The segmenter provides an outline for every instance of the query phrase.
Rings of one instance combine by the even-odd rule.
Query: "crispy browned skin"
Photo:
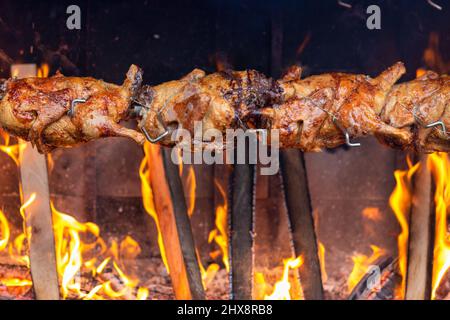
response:
[[[228,128],[236,128],[242,126],[258,128],[279,129],[280,137],[280,146],[298,148],[304,151],[318,151],[324,148],[332,148],[345,143],[344,132],[348,133],[352,138],[374,134],[380,141],[391,146],[404,149],[413,149],[426,152],[450,150],[449,137],[436,127],[424,128],[428,124],[441,119],[450,131],[450,85],[448,76],[441,76],[431,73],[410,82],[394,85],[405,72],[403,64],[398,62],[375,78],[364,75],[336,73],[319,75],[301,79],[301,69],[292,67],[282,79],[274,81],[255,71],[216,73],[209,75],[200,70],[195,70],[184,78],[146,89],[147,94],[140,102],[148,107],[140,124],[155,138],[167,129],[171,130],[180,127],[190,130],[193,135],[193,120],[202,121],[203,131],[213,128],[223,131]],[[172,139],[168,136],[161,141],[162,144],[173,145]],[[162,119],[156,117],[159,111]]]
[[[122,86],[112,84],[88,77],[64,77],[60,73],[50,78],[36,78],[14,79],[7,80],[4,84],[4,96],[0,103],[0,125],[8,132],[31,142],[35,144],[40,152],[48,152],[57,147],[68,147],[83,142],[102,137],[117,136],[129,137],[139,143],[143,143],[145,139],[141,133],[123,127],[117,123],[126,116],[131,102],[142,81],[142,71],[136,66],[132,65]],[[71,117],[67,114],[74,99],[83,99],[87,102],[77,104]]]
[[[194,121],[200,121],[204,132],[209,129],[216,129],[223,131],[229,128],[236,128],[251,125],[253,112],[264,106],[273,104],[280,98],[281,89],[275,81],[254,70],[221,72],[205,75],[204,71],[196,69],[181,79],[164,83],[153,87],[144,87],[141,95],[138,99],[140,103],[147,107],[148,111],[143,113],[143,118],[138,125],[145,127],[151,137],[155,138],[167,129],[183,128],[193,132],[194,128]],[[173,145],[170,134],[160,142],[166,145]]]
[[[166,131],[174,132],[176,128],[183,128],[194,134],[194,122],[200,121],[203,134],[209,129],[216,129],[223,134],[226,129],[247,128],[278,129],[280,134],[280,146],[298,148],[304,151],[317,151],[338,146],[345,142],[344,133],[348,133],[352,138],[374,134],[382,142],[394,147],[426,152],[439,151],[450,151],[450,136],[439,126],[428,128],[429,124],[441,121],[445,126],[446,131],[450,132],[450,81],[448,76],[440,76],[431,72],[413,81],[394,85],[406,70],[400,61],[374,78],[365,75],[336,73],[323,74],[301,79],[301,69],[293,66],[282,79],[275,81],[254,70],[221,72],[208,75],[197,69],[180,79],[155,86],[141,86],[142,72],[135,66],[130,67],[122,87],[91,78],[64,77],[59,75],[46,79],[33,78],[6,81],[0,91],[3,97],[0,103],[0,125],[10,133],[33,142],[41,152],[47,152],[56,147],[65,147],[100,137],[123,136],[131,138],[140,144],[144,143],[144,136],[136,131],[121,127],[118,122],[127,117],[132,99],[142,105],[139,125],[154,139]],[[67,115],[72,99],[86,99],[85,103],[78,104],[71,116]],[[164,145],[174,145],[171,135],[167,135],[159,142]],[[207,146],[215,145],[206,137],[202,136]]]
[[[335,73],[313,76],[303,79],[287,79],[282,82],[285,103],[276,106],[265,108],[261,111],[268,121],[268,127],[280,129],[280,145],[284,147],[292,147],[299,148],[305,151],[318,151],[323,148],[332,148],[344,143],[342,132],[346,131],[353,137],[365,136],[371,134],[379,136],[389,136],[397,145],[403,145],[411,143],[412,135],[408,129],[399,129],[385,123],[379,116],[385,104],[386,99],[394,84],[405,71],[403,64],[397,63],[375,78],[362,75]]]

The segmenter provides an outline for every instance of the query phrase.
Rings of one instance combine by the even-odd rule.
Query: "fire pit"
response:
[[[279,149],[279,171],[265,176],[262,161],[226,164],[182,161],[185,155],[160,145],[143,124],[144,147],[122,138],[97,139],[70,149],[59,148],[43,156],[29,143],[1,130],[0,151],[0,300],[30,299],[141,300],[195,299],[228,300],[297,300],[350,299],[355,300],[450,299],[450,250],[448,218],[450,163],[446,153],[429,154],[390,149],[372,138],[356,139],[342,129],[344,146],[319,153],[304,153],[297,149]],[[398,61],[403,61],[407,71],[401,83],[429,75],[428,70],[447,75],[450,69],[448,34],[449,8],[430,1],[372,5],[363,1],[259,3],[255,1],[188,3],[173,0],[163,5],[154,1],[101,3],[84,0],[76,5],[64,2],[37,4],[31,1],[2,3],[0,69],[3,78],[50,77],[60,72],[66,76],[90,76],[113,83],[123,83],[123,75],[132,63],[145,69],[144,81],[153,87],[181,77],[196,68],[237,78],[226,70],[256,70],[279,80],[292,64],[301,67],[302,77],[333,72],[367,74],[374,77]],[[445,132],[446,128],[442,121],[424,125]],[[83,107],[84,99],[78,99],[70,111]],[[255,123],[238,118],[245,130]],[[187,77],[193,82],[200,76],[196,70]],[[247,71],[249,81],[263,76]],[[133,120],[123,122],[126,129],[135,127]]]

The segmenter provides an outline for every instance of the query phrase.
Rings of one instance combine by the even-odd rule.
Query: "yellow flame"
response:
[[[125,272],[125,259],[135,259],[141,250],[137,242],[132,238],[128,236],[123,239],[119,245],[114,240],[108,250],[104,241],[100,236],[100,229],[96,224],[89,222],[83,223],[78,221],[73,217],[56,209],[51,202],[51,207],[53,215],[55,237],[57,268],[61,284],[61,292],[64,299],[70,295],[78,298],[85,299],[126,298],[136,289],[141,292],[139,298],[148,297],[144,295],[146,289],[138,287],[139,279]],[[80,274],[84,272],[90,272],[94,275],[102,275],[106,267],[110,262],[123,287],[118,291],[114,290],[109,280],[103,282],[102,284],[95,287],[88,293],[82,291],[81,284]],[[94,239],[90,243],[82,239],[87,238]]]
[[[427,166],[432,172],[435,182],[436,187],[434,199],[435,203],[435,209],[436,217],[433,260],[432,283],[432,299],[436,299],[436,292],[442,280],[450,268],[450,239],[448,231],[447,209],[450,202],[450,187],[449,183],[450,179],[450,164],[446,153],[435,153],[428,156]]]
[[[131,274],[127,273],[126,261],[134,260],[141,251],[139,244],[135,240],[128,236],[119,243],[113,241],[109,249],[101,237],[99,228],[96,224],[89,222],[83,223],[78,221],[73,217],[56,209],[51,202],[51,208],[53,216],[57,265],[57,269],[59,277],[62,296],[81,299],[133,298],[132,293],[137,291],[136,299],[146,299],[149,295],[147,288],[137,287],[139,279]],[[37,199],[38,195],[33,192],[25,202],[20,188],[20,195],[22,204],[19,210],[24,226],[23,231],[11,242],[8,222],[4,214],[0,211],[0,247],[3,251],[8,245],[8,257],[19,263],[29,267],[28,245],[31,234],[31,227],[25,227],[26,218],[31,215],[30,205]],[[20,141],[15,145],[10,145],[10,138],[6,133],[0,131],[4,143],[0,146],[0,150],[9,155],[19,167],[20,161],[19,155],[22,148],[26,148],[26,144]],[[84,292],[81,286],[81,274],[85,275],[91,273],[100,283],[89,292]],[[0,281],[3,285],[12,286],[28,286],[32,284],[30,279],[20,279],[9,277]],[[108,264],[113,266],[108,271],[120,280],[120,287],[115,291],[109,280],[103,276]],[[49,157],[50,170],[53,162]],[[47,72],[44,66],[43,75]],[[89,238],[90,242],[84,240]]]
[[[158,243],[162,259],[166,269],[168,273],[170,272],[167,260],[162,237],[159,221],[154,204],[152,190],[150,180],[150,173],[149,169],[148,162],[151,161],[151,156],[159,150],[157,145],[146,142],[144,145],[144,157],[141,162],[139,172],[141,183],[141,189],[143,201],[144,208],[146,211],[153,219],[157,228],[158,236]]]
[[[353,289],[359,282],[363,277],[369,270],[372,265],[382,256],[385,254],[385,250],[378,247],[374,245],[371,245],[372,253],[370,257],[363,254],[355,254],[352,258],[354,265],[352,271],[349,276],[348,281],[347,279],[348,292],[351,292]]]
[[[215,184],[219,191],[222,197],[223,201],[222,205],[217,206],[216,210],[215,223],[215,229],[212,230],[209,235],[208,240],[209,243],[215,242],[220,248],[220,252],[212,252],[211,256],[214,260],[220,253],[222,256],[222,261],[228,273],[229,271],[229,264],[228,241],[228,235],[227,228],[228,224],[227,221],[228,203],[227,199],[226,194],[222,186],[215,180]]]
[[[49,65],[47,63],[44,63],[38,68],[37,73],[37,77],[42,78],[47,78],[49,74]]]
[[[23,142],[25,141],[19,139],[19,143],[10,145],[11,140],[9,135],[2,130],[0,130],[0,134],[4,143],[0,145],[0,151],[4,152],[5,153],[15,162],[16,166],[19,166],[19,155],[26,147],[26,142]]]
[[[408,253],[408,247],[409,229],[408,216],[412,200],[411,185],[411,181],[412,177],[419,167],[420,163],[412,165],[409,158],[407,158],[409,170],[396,170],[394,174],[396,185],[389,199],[389,203],[399,223],[401,230],[397,238],[398,253],[399,261],[399,272],[402,279],[399,287],[396,288],[396,297],[404,298],[405,294]]]
[[[273,292],[269,295],[265,295],[264,300],[291,300],[291,284],[289,281],[289,271],[299,268],[303,263],[303,258],[300,256],[296,258],[285,259],[283,262],[284,266],[282,277],[281,280],[277,281],[275,284]],[[259,280],[257,281],[262,281],[261,276],[258,276]]]
[[[325,254],[325,247],[322,242],[319,241],[318,244],[318,255],[320,264],[322,283],[323,283],[327,282],[328,278],[327,271],[326,273]]]
[[[189,169],[189,171],[188,176],[186,182],[187,182],[188,190],[189,201],[188,214],[189,217],[193,217],[192,216],[194,212],[196,195],[196,182],[195,173],[193,168],[192,165]]]
[[[0,251],[4,250],[8,245],[10,236],[10,230],[9,226],[8,221],[2,210],[0,210]]]
[[[28,279],[10,278],[6,279],[0,279],[0,284],[9,287],[21,287],[30,286],[32,285],[32,281]]]
[[[137,300],[147,300],[147,299],[149,295],[149,290],[147,288],[141,287],[138,289],[137,296]]]
[[[418,78],[426,74],[427,70],[422,68],[420,68],[416,70],[416,78]]]

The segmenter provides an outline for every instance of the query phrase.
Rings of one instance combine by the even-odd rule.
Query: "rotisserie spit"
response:
[[[446,133],[450,125],[450,78],[430,71],[410,82],[395,84],[405,72],[403,64],[398,62],[374,78],[365,75],[337,73],[316,75],[301,79],[301,69],[293,66],[280,80],[273,80],[254,70],[219,72],[207,75],[201,70],[196,69],[181,79],[154,86],[142,86],[142,73],[136,66],[132,66],[123,85],[119,86],[90,78],[65,77],[59,74],[47,79],[30,78],[21,80],[10,79],[3,83],[0,107],[0,125],[10,133],[33,142],[41,152],[47,152],[56,147],[65,147],[96,138],[112,136],[126,136],[141,144],[145,141],[144,135],[134,130],[122,127],[118,123],[131,114],[138,118],[140,128],[149,140],[165,145],[174,145],[170,133],[177,128],[183,128],[193,132],[195,120],[202,122],[202,130],[216,129],[222,132],[230,128],[278,129],[280,134],[279,142],[281,147],[298,148],[304,151],[319,151],[324,148],[332,148],[345,143],[352,145],[351,139],[373,134],[383,143],[396,148],[411,149],[421,152],[450,151],[450,136]]]

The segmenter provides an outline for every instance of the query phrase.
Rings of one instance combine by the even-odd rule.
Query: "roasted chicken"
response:
[[[207,75],[202,70],[196,69],[179,80],[167,82],[153,87],[144,86],[137,100],[144,107],[141,113],[142,119],[139,124],[153,139],[160,137],[167,131],[173,132],[178,128],[184,128],[194,134],[194,126],[195,122],[201,123],[201,133],[205,133],[208,129],[216,129],[223,132],[227,129],[245,127],[252,122],[252,113],[264,106],[271,105],[280,101],[282,91],[277,82],[254,70],[221,72]],[[175,143],[173,138],[169,133],[159,143],[170,146]]]
[[[141,144],[145,141],[145,137],[139,132],[122,126],[117,123],[126,117],[131,103],[141,85],[142,79],[142,72],[137,66],[132,65],[129,70],[122,86],[111,84],[93,78],[65,77],[59,73],[51,78],[38,78],[10,79],[3,82],[1,87],[0,118],[1,127],[11,134],[32,142],[40,152],[48,152],[57,147],[67,147],[98,138],[116,136],[128,137]]]
[[[47,152],[56,147],[65,147],[100,137],[117,136],[129,137],[141,145],[146,139],[170,146],[178,142],[174,138],[178,128],[186,129],[194,139],[189,142],[198,147],[219,146],[215,141],[215,136],[206,134],[209,129],[215,129],[224,136],[226,129],[248,128],[263,129],[278,129],[280,147],[298,148],[304,151],[318,151],[324,148],[332,148],[361,136],[374,135],[382,142],[390,146],[403,149],[413,149],[421,152],[450,151],[450,81],[448,76],[430,72],[410,82],[395,84],[406,71],[401,62],[395,64],[374,78],[365,75],[337,73],[317,75],[301,79],[301,69],[293,66],[280,80],[273,80],[254,70],[220,72],[206,75],[204,71],[196,69],[181,79],[154,86],[142,86],[142,71],[134,65],[130,67],[123,85],[119,86],[91,78],[64,77],[60,74],[47,79],[31,78],[18,80],[12,79],[4,81],[0,87],[0,125],[10,133],[34,143],[41,152]],[[130,115],[137,117],[139,121],[138,125],[144,134],[122,126],[118,123]],[[198,128],[202,135],[196,136]]]
[[[202,70],[196,70],[179,80],[169,82],[153,87],[145,87],[138,99],[141,104],[145,106],[139,126],[147,132],[152,139],[163,136],[159,143],[172,146],[175,142],[171,135],[162,135],[166,132],[172,132],[177,128],[187,129],[194,135],[194,120],[201,121],[203,134],[207,130],[213,128],[223,132],[228,128],[244,127],[279,130],[279,143],[281,147],[298,148],[304,151],[319,151],[324,148],[333,148],[353,138],[369,135],[374,135],[385,144],[402,149],[413,149],[426,152],[450,150],[449,138],[446,132],[450,125],[450,84],[448,76],[440,76],[431,72],[411,82],[394,85],[405,72],[403,64],[398,62],[375,78],[364,75],[337,73],[324,74],[301,79],[301,68],[292,67],[282,79],[275,81],[255,71],[231,72],[222,72],[206,75]],[[202,141],[207,145],[213,141],[207,140]]]

